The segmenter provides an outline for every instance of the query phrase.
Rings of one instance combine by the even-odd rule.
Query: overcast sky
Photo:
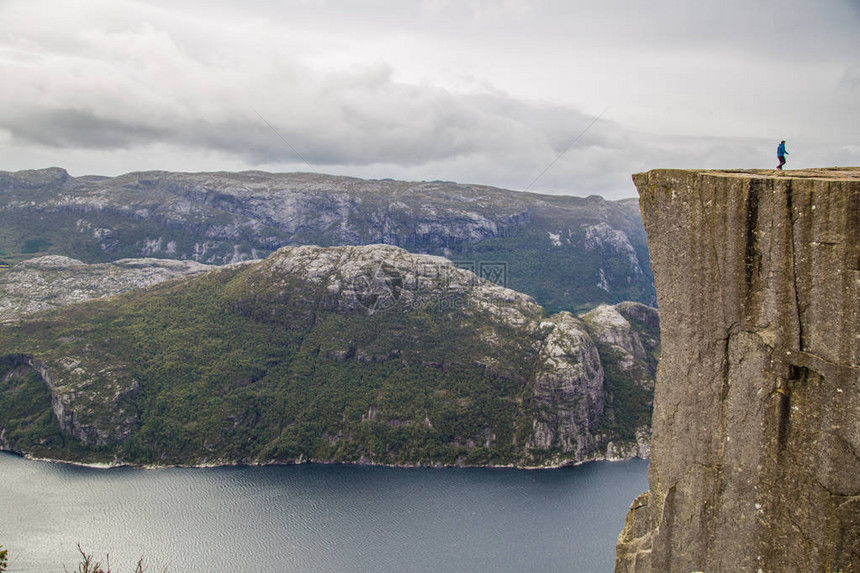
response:
[[[629,174],[656,167],[773,168],[778,140],[787,139],[788,168],[860,164],[860,0],[724,0],[708,3],[685,0],[578,1],[574,0],[158,0],[0,0],[0,171],[59,166],[78,176],[156,169],[190,171],[227,170],[309,171],[365,177],[481,183],[519,190],[616,198],[636,196]]]

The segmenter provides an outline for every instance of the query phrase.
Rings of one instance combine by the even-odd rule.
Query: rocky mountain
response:
[[[616,572],[713,571],[731,572],[766,571],[854,571],[860,559],[860,284],[860,167],[792,171],[655,171],[635,175],[656,275],[663,344],[653,415],[653,453],[649,473],[650,490],[633,502],[617,547]]]
[[[0,324],[0,442],[4,447],[36,457],[135,464],[203,464],[288,462],[311,460],[399,464],[449,464],[542,466],[648,454],[648,425],[658,345],[656,310],[637,303],[601,306],[579,317],[567,312],[549,314],[531,297],[489,282],[441,257],[414,254],[390,245],[353,247],[284,247],[264,260],[204,270],[197,265],[132,261],[93,265],[52,257],[8,268],[3,286],[8,292],[15,276],[39,285],[61,284],[59,292],[73,291],[71,276],[99,279],[111,295],[115,274],[135,269],[147,277],[130,281],[141,285],[182,272],[198,273],[112,296],[58,306]],[[51,286],[43,287],[43,299],[51,299]]]
[[[583,311],[600,304],[632,300],[652,305],[655,296],[644,231],[636,200],[607,201],[595,196],[584,198],[517,192],[477,185],[463,185],[447,182],[412,182],[360,179],[313,174],[140,172],[114,177],[73,177],[61,168],[0,173],[0,267],[40,255],[62,255],[90,263],[107,262],[125,258],[157,257],[220,264],[262,258],[282,246],[391,244],[418,253],[442,255],[495,282],[532,295],[549,310]]]

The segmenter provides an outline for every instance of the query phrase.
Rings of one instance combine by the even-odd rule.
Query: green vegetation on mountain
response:
[[[260,463],[314,460],[395,464],[545,465],[602,457],[607,442],[635,440],[628,427],[601,427],[602,419],[641,421],[647,408],[641,402],[619,399],[604,406],[603,375],[594,345],[581,322],[567,313],[549,316],[528,297],[481,280],[440,258],[413,255],[392,246],[284,249],[257,263],[231,266],[109,298],[78,303],[0,326],[0,440],[10,448],[36,457],[145,464]]]
[[[654,293],[650,281],[642,276],[631,277],[630,253],[609,253],[604,249],[571,248],[564,245],[555,245],[545,231],[527,230],[513,237],[488,239],[475,244],[463,244],[449,250],[447,256],[455,261],[504,262],[507,266],[507,287],[530,294],[550,312],[566,310],[577,312],[592,308],[597,302],[616,303],[628,300],[647,302],[653,299]],[[636,260],[647,261],[647,248],[643,245],[636,247],[633,251]],[[623,289],[615,290],[605,288],[607,284],[625,285]],[[592,269],[602,270],[605,284],[601,282]]]
[[[43,451],[62,450],[65,446],[65,440],[58,422],[50,408],[45,408],[46,404],[50,405],[51,396],[45,383],[36,371],[30,368],[24,367],[10,356],[0,360],[0,371],[4,374],[0,389],[0,412],[2,412],[2,427],[5,431],[3,439],[24,451],[36,449]]]
[[[258,463],[309,459],[404,464],[553,465],[607,456],[642,455],[643,428],[647,429],[658,340],[626,310],[607,310],[600,304],[655,300],[652,278],[637,202],[541,195],[443,182],[372,181],[312,174],[145,172],[113,177],[70,177],[63,169],[0,172],[0,389],[0,446],[31,455],[80,461],[119,461],[145,464]],[[127,291],[183,274],[206,271],[191,261],[219,264],[257,259],[273,254],[268,259],[67,307],[73,302]],[[485,282],[439,259],[384,246],[276,249],[285,245],[379,245],[396,245],[411,252],[441,255],[480,276],[533,296],[543,308],[527,297]],[[582,312],[603,309],[586,321],[562,311]],[[608,338],[597,335],[605,326],[615,333]],[[118,260],[154,256],[163,261]],[[56,308],[36,317],[33,311]]]
[[[654,393],[654,387],[660,351],[660,332],[656,312],[647,310],[643,307],[634,307],[626,303],[619,306],[629,325],[630,330],[641,344],[641,352],[636,352],[631,355],[614,345],[600,339],[599,334],[595,339],[604,369],[607,406],[608,415],[603,418],[600,428],[608,434],[617,435],[626,440],[634,439],[638,430],[645,427],[650,427]]]

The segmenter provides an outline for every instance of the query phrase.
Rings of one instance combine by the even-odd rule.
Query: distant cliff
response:
[[[860,565],[860,168],[795,171],[655,171],[635,175],[656,280],[661,319],[662,352],[655,395],[650,490],[633,502],[617,547],[616,572],[847,572]]]
[[[149,260],[90,265],[57,256],[17,264],[2,275],[0,293],[23,293],[31,285],[34,298],[15,301],[5,309],[13,317],[0,321],[0,447],[36,457],[81,461],[166,465],[297,462],[304,460],[413,465],[511,465],[537,467],[648,455],[650,436],[648,422],[659,346],[657,310],[637,303],[600,306],[580,317],[565,312],[549,315],[530,297],[482,279],[443,258],[413,254],[391,245],[354,247],[284,247],[264,260],[204,269],[203,265]],[[99,297],[136,284],[149,286],[111,297],[73,303],[76,298]],[[195,275],[165,280],[182,272]]]
[[[0,173],[0,268],[37,256],[60,255],[90,263],[109,262],[125,258],[157,257],[220,264],[263,258],[282,246],[316,245],[321,246],[384,244],[396,245],[411,252],[442,255],[486,277],[503,269],[504,273],[492,280],[535,297],[541,305],[551,310],[585,311],[601,303],[615,304],[627,299],[653,305],[654,291],[643,227],[635,200],[607,201],[599,197],[552,196],[441,181],[417,182],[370,180],[305,173],[277,174],[261,172],[179,173],[159,171],[131,173],[115,177],[73,177],[61,168]]]

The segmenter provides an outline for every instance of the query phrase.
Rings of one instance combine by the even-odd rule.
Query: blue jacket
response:
[[[778,157],[782,157],[787,153],[785,149],[785,144],[783,143],[779,143],[777,151],[777,155]]]

